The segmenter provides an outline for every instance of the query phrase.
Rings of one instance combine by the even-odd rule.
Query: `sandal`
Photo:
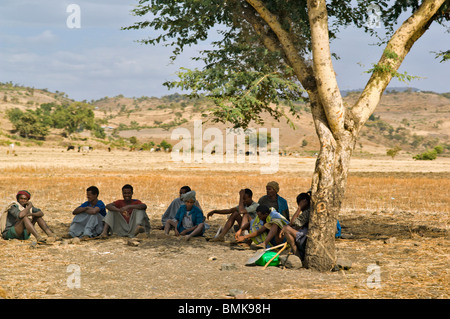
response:
[[[251,244],[244,242],[241,242],[237,243],[237,245],[240,249],[249,250],[251,248]]]
[[[40,237],[36,239],[37,244],[46,244],[46,240],[47,239]]]

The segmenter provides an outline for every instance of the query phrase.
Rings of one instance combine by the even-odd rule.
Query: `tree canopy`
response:
[[[42,104],[35,110],[30,110],[23,111],[18,108],[8,110],[7,115],[12,124],[21,136],[26,137],[44,138],[50,132],[50,128],[54,128],[63,129],[65,135],[69,136],[76,132],[85,130],[91,130],[97,138],[105,138],[106,135],[96,119],[93,110],[93,106],[89,104],[79,102],[75,102],[67,105],[63,105],[51,103]]]
[[[38,138],[43,138],[48,135],[49,129],[46,125],[42,118],[38,116],[35,112],[29,110],[24,112],[17,108],[7,110],[7,115],[9,119],[20,136],[27,138],[31,137]]]
[[[147,18],[123,29],[128,30],[150,28],[160,32],[157,36],[140,40],[141,43],[155,45],[160,43],[173,47],[172,59],[176,59],[186,46],[196,45],[210,37],[212,32],[217,32],[219,38],[211,42],[213,49],[203,51],[192,59],[204,61],[205,68],[198,70],[182,69],[179,73],[179,80],[164,83],[169,88],[177,87],[189,91],[192,98],[202,94],[212,99],[217,107],[213,109],[215,121],[230,122],[237,126],[246,127],[252,119],[257,123],[263,123],[260,116],[262,112],[267,112],[277,119],[284,116],[281,109],[273,106],[285,102],[308,100],[308,95],[304,92],[310,82],[306,73],[302,79],[295,70],[299,62],[305,68],[311,67],[312,40],[307,1],[253,0],[187,0],[181,1],[159,0],[141,0],[131,14]],[[413,13],[419,8],[422,1],[417,0],[401,1],[365,1],[333,0],[326,3],[326,11],[328,18],[328,34],[330,41],[334,40],[341,29],[351,25],[358,27],[377,37],[380,45],[385,44],[394,32],[400,16],[405,13]],[[378,29],[367,26],[370,10],[376,6],[379,10],[380,21],[385,28],[387,34],[377,34]],[[445,2],[431,20],[443,24],[449,19],[449,1]],[[384,71],[376,66],[369,72]],[[292,115],[296,115],[293,107],[290,103]],[[403,76],[393,71],[392,76]],[[446,58],[444,51],[439,53]]]

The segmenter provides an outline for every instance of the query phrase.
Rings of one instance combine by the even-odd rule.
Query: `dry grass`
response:
[[[205,209],[212,209],[236,205],[239,189],[247,187],[254,191],[254,200],[265,194],[265,184],[272,179],[277,180],[281,186],[280,194],[287,199],[292,211],[296,208],[295,199],[299,192],[306,191],[310,186],[310,179],[306,177],[295,177],[288,174],[279,174],[277,177],[253,174],[236,174],[232,172],[181,172],[153,171],[146,174],[103,170],[101,174],[87,170],[76,170],[78,176],[71,176],[74,170],[62,168],[44,169],[20,167],[1,171],[2,178],[0,182],[0,198],[5,204],[12,198],[18,189],[28,189],[33,195],[33,200],[43,206],[51,205],[52,201],[66,205],[72,206],[85,200],[85,189],[92,184],[98,186],[101,192],[100,196],[105,202],[109,202],[121,196],[120,189],[127,182],[135,187],[135,196],[147,202],[157,213],[173,199],[181,186],[186,185],[197,191],[200,202]],[[447,216],[449,212],[450,200],[447,192],[450,188],[450,180],[439,174],[434,178],[420,176],[403,178],[375,175],[371,177],[349,176],[343,211],[392,212],[411,213],[428,217],[436,212]]]
[[[432,211],[449,212],[449,202],[448,193],[444,191],[450,189],[450,180],[445,178],[430,178],[426,176],[410,177],[403,178],[399,177],[386,176],[376,177],[378,176],[366,177],[350,176],[348,183],[347,194],[345,207],[357,209],[376,210],[402,210],[420,212],[428,212]]]
[[[235,251],[226,245],[216,245],[199,240],[185,246],[173,238],[165,239],[156,228],[162,214],[181,186],[188,185],[196,191],[204,211],[235,206],[238,198],[238,190],[245,187],[252,188],[256,200],[265,193],[265,184],[271,180],[277,180],[281,187],[280,194],[288,200],[291,213],[296,209],[295,196],[310,187],[310,176],[302,172],[282,171],[277,175],[261,175],[254,171],[230,170],[209,170],[181,167],[169,163],[173,169],[144,169],[140,161],[106,168],[107,164],[77,163],[87,158],[74,154],[66,164],[50,165],[43,161],[30,164],[19,161],[13,166],[0,168],[0,205],[6,205],[20,188],[30,190],[34,204],[42,209],[49,224],[60,236],[65,234],[72,218],[71,211],[85,200],[85,189],[93,184],[100,188],[100,199],[107,203],[121,197],[120,189],[127,182],[135,187],[135,197],[147,203],[152,225],[152,235],[136,249],[123,244],[123,239],[113,239],[103,242],[92,241],[79,245],[61,244],[34,249],[29,249],[29,243],[17,241],[0,241],[0,264],[5,265],[0,272],[0,297],[13,298],[196,298],[224,298],[229,289],[245,287],[246,297],[251,298],[449,298],[449,267],[448,233],[450,202],[449,198],[450,180],[446,173],[422,174],[354,173],[349,177],[345,203],[339,218],[343,227],[343,233],[354,235],[353,239],[336,241],[337,256],[352,260],[352,270],[327,273],[317,273],[306,269],[294,270],[268,269],[266,274],[278,276],[279,282],[250,285],[263,275],[258,269],[240,266],[248,257],[249,252]],[[71,290],[64,287],[67,276],[64,268],[74,262],[84,265],[85,289]],[[180,281],[180,286],[168,281],[165,271],[174,274],[182,261],[191,264],[197,261],[190,277]],[[130,259],[135,264],[143,264],[148,280],[141,284],[142,275],[122,274],[128,278],[127,283],[119,280],[116,274],[129,265]],[[381,288],[372,289],[367,286],[367,266],[377,264],[381,270]],[[220,262],[234,262],[239,266],[235,272],[225,273],[207,259],[218,255]],[[224,216],[215,216],[209,222],[213,232],[224,222]],[[194,293],[190,288],[197,279],[202,282]],[[48,293],[49,286],[56,290],[55,294]],[[30,271],[30,263],[35,266]]]

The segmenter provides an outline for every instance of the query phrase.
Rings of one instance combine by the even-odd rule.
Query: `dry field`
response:
[[[219,299],[236,298],[267,299],[333,298],[372,299],[434,298],[445,299],[449,298],[449,255],[450,159],[444,158],[429,162],[414,161],[409,158],[353,159],[348,184],[346,200],[339,219],[346,239],[336,239],[337,257],[352,262],[351,269],[320,273],[299,267],[293,256],[289,256],[293,268],[271,267],[265,269],[245,266],[245,262],[256,251],[235,249],[232,233],[225,243],[212,243],[207,241],[225,221],[225,217],[216,215],[206,222],[211,226],[204,236],[187,242],[173,236],[167,238],[159,228],[161,216],[182,185],[190,185],[197,193],[204,212],[237,205],[238,190],[245,187],[253,189],[255,201],[265,193],[265,184],[273,179],[280,183],[280,195],[287,198],[291,214],[296,210],[295,196],[309,187],[315,159],[303,157],[280,157],[279,172],[273,175],[260,174],[260,164],[214,164],[173,162],[169,154],[143,152],[97,151],[87,154],[56,149],[19,148],[14,156],[6,154],[6,149],[0,149],[0,203],[2,207],[12,200],[19,188],[31,191],[33,205],[42,209],[49,225],[60,236],[65,235],[72,219],[71,211],[85,200],[85,189],[93,184],[100,188],[100,199],[107,203],[121,197],[121,186],[128,182],[135,187],[135,197],[147,203],[152,230],[149,238],[140,238],[130,243],[127,239],[114,237],[104,240],[73,242],[67,239],[47,245],[36,246],[32,239],[25,241],[0,241],[0,297],[11,299],[61,299],[84,298],[107,299],[174,298]],[[70,287],[71,264],[80,268],[80,287]]]

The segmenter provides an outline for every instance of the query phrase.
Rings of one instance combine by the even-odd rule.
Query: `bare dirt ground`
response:
[[[76,241],[65,239],[46,245],[36,245],[33,238],[25,241],[0,241],[0,297],[11,299],[63,299],[82,298],[105,299],[143,298],[220,299],[238,298],[259,299],[345,298],[359,299],[402,298],[430,298],[447,299],[449,295],[449,228],[450,160],[445,158],[427,162],[414,161],[407,158],[353,159],[348,183],[347,198],[339,218],[344,238],[336,239],[337,257],[351,263],[351,268],[322,273],[299,267],[298,258],[289,256],[287,267],[250,267],[244,265],[256,250],[240,250],[234,244],[232,231],[224,244],[207,241],[225,221],[225,217],[216,215],[206,222],[210,225],[204,237],[194,238],[189,243],[178,237],[166,237],[159,228],[161,216],[182,185],[189,185],[196,191],[204,212],[237,205],[237,192],[244,187],[252,188],[255,200],[264,195],[266,182],[276,179],[280,185],[280,195],[287,198],[291,214],[296,210],[295,195],[309,188],[315,158],[299,157],[280,157],[278,174],[261,175],[259,163],[229,164],[183,163],[172,161],[169,154],[143,152],[97,151],[87,154],[63,151],[62,149],[24,148],[16,150],[16,156],[6,155],[6,148],[0,152],[0,203],[2,207],[12,200],[18,189],[29,189],[33,203],[44,211],[46,221],[60,237],[66,234],[72,218],[71,211],[85,200],[85,189],[93,184],[100,188],[100,199],[107,203],[120,198],[120,187],[128,182],[135,187],[135,197],[147,203],[152,229],[149,237],[131,240],[114,236],[105,240]],[[79,269],[80,286],[75,286],[73,269]]]

